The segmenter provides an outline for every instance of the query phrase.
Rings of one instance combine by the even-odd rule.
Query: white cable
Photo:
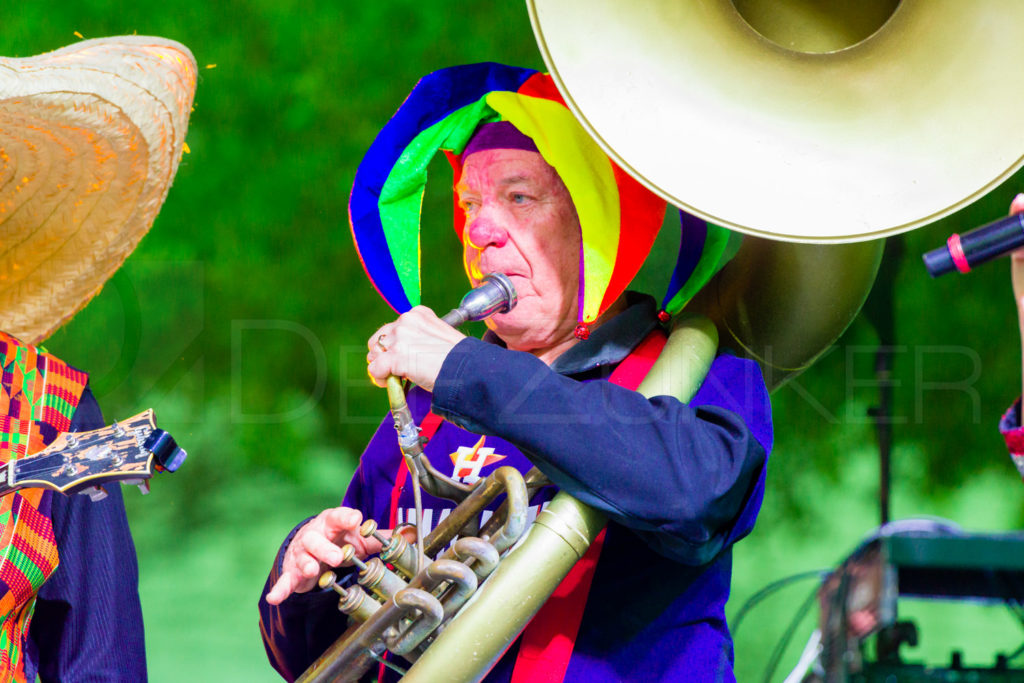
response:
[[[783,683],[799,683],[817,658],[821,650],[821,635],[819,630],[815,629],[812,633],[795,667],[785,679]]]

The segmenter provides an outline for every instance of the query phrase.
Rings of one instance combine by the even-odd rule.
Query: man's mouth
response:
[[[481,280],[485,278],[489,275],[493,273],[498,273],[510,278],[514,277],[521,278],[527,277],[518,272],[501,269],[499,268],[490,270],[482,271],[480,276]]]

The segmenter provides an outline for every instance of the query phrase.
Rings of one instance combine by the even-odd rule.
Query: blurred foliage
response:
[[[149,406],[192,455],[180,472],[159,478],[150,497],[127,496],[141,567],[152,680],[277,680],[263,658],[256,622],[255,600],[277,546],[294,523],[339,499],[360,451],[386,408],[386,397],[365,379],[365,340],[393,315],[366,280],[348,234],[346,205],[355,167],[375,134],[423,73],[452,64],[491,60],[539,68],[541,64],[523,5],[507,2],[470,10],[439,2],[335,3],[300,0],[141,3],[111,0],[39,1],[0,8],[5,56],[30,56],[85,38],[134,33],[166,36],[190,46],[200,66],[200,84],[187,138],[190,150],[151,233],[99,296],[46,346],[89,372],[107,417],[123,417]],[[970,275],[929,279],[918,257],[950,234],[996,219],[1024,181],[1020,174],[984,198],[936,224],[895,239],[903,255],[892,260],[894,291],[875,290],[867,309],[893,312],[893,516],[946,515],[969,527],[994,531],[1019,527],[1024,519],[1018,482],[994,424],[1020,388],[1019,344],[1005,263],[990,264]],[[867,410],[879,402],[874,363],[880,335],[862,315],[812,369],[777,390],[773,398],[777,435],[764,511],[753,535],[736,549],[735,603],[781,575],[836,564],[877,522],[877,436]],[[456,303],[465,286],[450,225],[450,173],[440,160],[424,203],[424,302],[444,311]],[[739,680],[755,680],[805,588],[794,588],[792,604],[766,602],[748,617],[736,645]],[[667,229],[637,285],[659,297],[676,248]],[[980,630],[974,635],[986,658],[993,646],[1011,648]],[[799,642],[782,664],[795,662]]]

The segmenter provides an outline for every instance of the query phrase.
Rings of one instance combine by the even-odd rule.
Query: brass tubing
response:
[[[434,496],[460,502],[472,491],[474,487],[457,481],[437,471],[423,455],[423,444],[419,436],[419,428],[413,419],[407,403],[403,381],[398,376],[388,376],[386,385],[389,404],[402,453],[413,461],[416,467],[410,467],[411,473],[416,477],[423,489]]]
[[[374,557],[365,563],[365,567],[359,571],[358,582],[383,600],[387,600],[409,585],[395,573],[387,569],[380,557]]]
[[[388,564],[393,565],[398,573],[407,580],[412,578],[417,572],[418,563],[416,553],[413,547],[398,530],[392,530],[390,537],[386,537],[379,532],[377,522],[372,519],[367,519],[360,525],[359,534],[365,538],[373,537],[382,544],[382,549],[379,554],[380,559]]]
[[[499,560],[498,551],[488,542],[476,537],[465,537],[459,539],[442,555],[442,559],[454,559],[471,567],[479,581],[483,581],[497,567]]]
[[[429,564],[424,573],[426,578],[424,589],[432,591],[443,582],[450,582],[452,586],[439,597],[444,610],[443,619],[447,619],[459,609],[478,588],[478,580],[476,574],[466,565],[455,560],[439,559]]]
[[[380,609],[380,603],[373,599],[359,586],[351,586],[343,598],[339,599],[338,609],[348,615],[358,622],[364,622],[373,614]]]
[[[527,503],[539,489],[551,483],[546,476],[535,467],[533,467],[524,474],[523,477],[527,487]],[[498,527],[503,521],[507,513],[507,501],[505,501],[491,517],[487,521],[479,531],[480,538],[489,538],[494,535]]]
[[[518,471],[511,467],[502,467],[491,474],[501,483],[506,494],[506,500],[504,504],[506,511],[502,525],[494,535],[486,539],[493,545],[499,554],[511,547],[523,534],[527,526],[528,504],[527,487],[524,479]]]
[[[396,533],[392,537],[391,541],[387,547],[381,552],[380,556],[382,560],[394,566],[398,572],[408,578],[414,576],[417,565],[416,553],[415,548],[404,539],[401,535]]]
[[[356,585],[346,588],[337,582],[337,575],[332,571],[327,571],[322,574],[318,582],[320,588],[330,588],[340,595],[338,609],[358,622],[366,621],[373,613],[379,609],[380,604],[366,593],[361,586]]]
[[[349,629],[340,637],[297,679],[297,683],[346,683],[358,681],[376,661],[370,654],[371,651],[378,655],[384,652],[383,634],[405,616],[405,612],[392,599],[376,611],[364,622],[354,629]]]
[[[411,623],[402,631],[392,638],[387,639],[388,649],[395,654],[402,655],[409,653],[418,645],[441,623],[444,612],[443,608],[439,601],[423,589],[411,588],[405,588],[397,593],[393,599],[394,604],[399,608],[404,616],[412,619]]]
[[[511,491],[517,501],[523,501],[522,521],[525,526],[526,511],[525,483],[520,491],[521,474],[513,468],[506,466],[499,468],[481,482],[468,497],[426,536],[423,546],[423,554],[432,558],[451,541],[462,530],[466,523],[476,517],[486,505],[492,501],[501,493]],[[512,516],[514,526],[519,523],[519,516],[518,512]],[[504,538],[509,533],[501,533]]]
[[[467,604],[418,660],[403,679],[403,683],[434,683],[439,680],[452,681],[475,681],[481,679],[505,650],[504,644],[511,642],[586,550],[605,522],[604,515],[559,492],[530,528],[523,542],[505,557],[477,593],[477,599]],[[548,524],[541,518],[554,516],[555,520]]]
[[[507,555],[477,592],[476,598],[467,604],[408,671],[402,683],[421,683],[475,681],[481,680],[544,603],[604,526],[604,515],[560,491],[539,515],[521,543]],[[701,316],[685,316],[680,319],[660,356],[638,389],[644,396],[670,395],[687,402],[698,390],[714,358],[717,347],[717,331],[711,321]],[[522,588],[528,580],[528,591]]]

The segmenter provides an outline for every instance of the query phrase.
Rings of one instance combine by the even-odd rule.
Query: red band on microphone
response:
[[[953,262],[958,271],[962,273],[968,273],[971,269],[963,250],[959,233],[954,233],[947,239],[947,245]]]

